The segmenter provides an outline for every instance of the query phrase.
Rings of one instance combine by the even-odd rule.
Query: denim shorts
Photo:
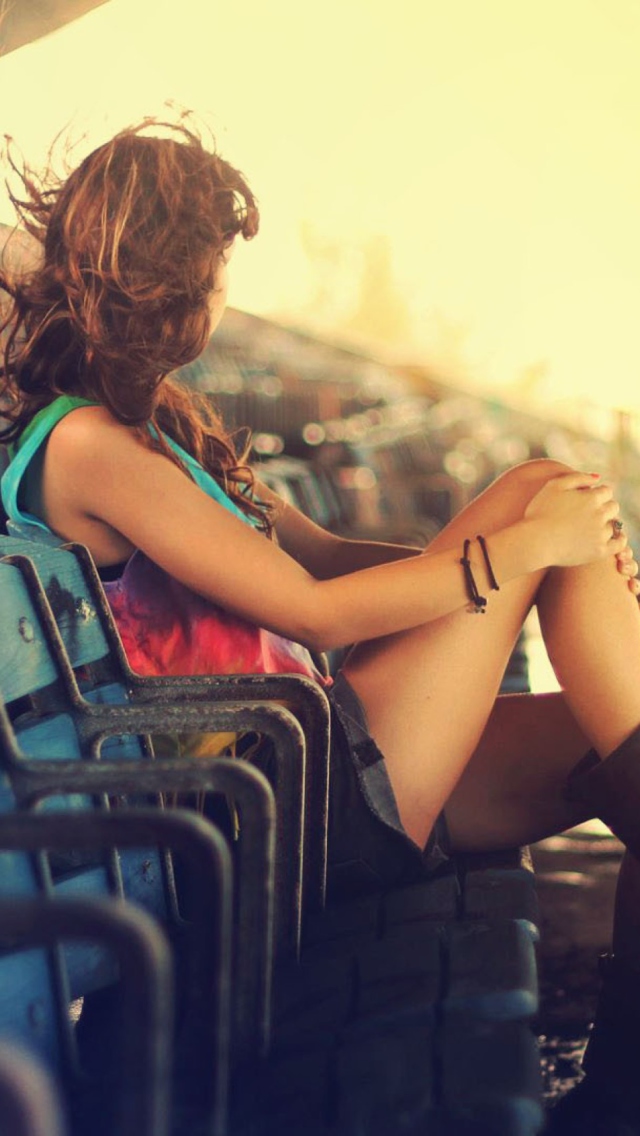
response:
[[[357,896],[417,882],[433,876],[449,859],[449,844],[445,819],[441,812],[424,849],[415,843],[403,827],[383,756],[370,735],[365,710],[355,692],[341,671],[327,692],[332,710],[331,776],[330,780],[327,896],[329,902],[336,902]]]

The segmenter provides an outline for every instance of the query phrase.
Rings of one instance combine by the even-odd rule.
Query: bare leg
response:
[[[553,569],[548,572],[537,599],[541,627],[551,662],[573,712],[603,759],[639,725],[640,669],[640,619],[637,600],[621,582],[612,560],[575,569]]]
[[[590,746],[575,720],[562,693],[506,695],[498,697],[478,746],[463,771],[446,804],[446,818],[453,848],[458,851],[478,851],[531,843],[588,819],[578,806],[567,804],[563,791],[567,776]]]
[[[535,573],[509,582],[491,595],[487,615],[475,615],[463,610],[412,631],[357,645],[343,669],[365,706],[372,734],[385,756],[403,823],[416,842],[423,845],[437,815],[451,795],[473,753],[480,752],[466,779],[468,787],[486,782],[487,825],[512,832],[511,844],[573,822],[560,803],[560,785],[590,740],[607,752],[640,722],[640,616],[637,603],[616,572],[613,560],[584,568]],[[531,718],[530,710],[495,710],[494,724],[489,725],[500,682],[523,620],[539,592],[544,630],[567,690],[566,703],[540,703],[539,750],[527,753],[533,766],[541,771],[535,795],[525,804],[522,788],[523,720]],[[447,526],[428,549],[461,548],[464,538],[482,532],[485,536],[521,518],[527,504],[548,478],[567,470],[556,462],[530,462],[504,475]],[[473,845],[481,837],[464,832],[465,817],[477,827],[477,809],[463,805],[462,789],[449,808],[458,843]],[[550,810],[545,796],[554,782],[557,806]],[[603,681],[602,694],[594,697],[593,684]],[[500,735],[502,758],[492,757]],[[509,802],[519,801],[508,821]],[[483,778],[473,776],[474,767],[483,769]],[[619,701],[619,684],[624,687],[624,697]],[[486,832],[481,843],[492,842]],[[629,668],[634,679],[625,680]]]

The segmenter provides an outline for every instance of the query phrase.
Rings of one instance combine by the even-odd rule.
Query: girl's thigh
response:
[[[471,614],[463,610],[411,631],[357,645],[342,668],[365,708],[371,735],[384,756],[403,825],[415,842],[423,846],[436,819],[478,746],[493,710],[508,660],[532,599],[534,583],[528,579],[511,582],[497,594],[487,615]]]
[[[576,723],[562,693],[536,695],[528,694],[499,696],[479,743],[444,807],[452,848],[457,851],[475,851],[514,846],[535,841],[588,819],[587,815],[565,801],[563,791],[567,776],[589,749],[589,743]]]
[[[444,809],[454,850],[477,850],[512,846],[537,840],[586,819],[564,801],[563,788],[568,774],[589,749],[589,742],[578,726],[562,694],[498,695],[499,684],[519,627],[518,621],[502,645],[474,652],[472,643],[452,645],[445,629],[429,651],[405,641],[397,645],[397,658],[393,658],[393,645],[385,644],[387,668],[375,664],[368,672],[365,646],[342,668],[365,707],[371,734],[383,754],[404,829],[423,848],[440,812]],[[471,617],[470,639],[481,616]]]

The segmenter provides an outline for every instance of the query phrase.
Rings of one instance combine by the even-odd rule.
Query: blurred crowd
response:
[[[629,430],[614,441],[509,406],[506,402],[463,393],[434,380],[430,373],[388,368],[356,353],[330,345],[231,308],[203,356],[180,373],[186,381],[211,398],[228,426],[252,428],[254,460],[262,478],[324,526],[353,535],[425,543],[464,505],[505,469],[530,458],[549,456],[586,471],[597,471],[615,479],[632,544],[640,535],[640,449]]]

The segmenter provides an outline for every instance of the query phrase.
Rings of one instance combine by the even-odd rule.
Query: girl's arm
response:
[[[61,421],[50,437],[43,465],[43,512],[47,524],[66,539],[86,540],[87,525],[105,526],[124,538],[193,590],[243,617],[318,650],[328,649],[414,627],[464,607],[468,602],[458,552],[431,553],[357,570],[331,579],[319,579],[284,550],[206,496],[183,472],[165,457],[145,447],[132,430],[115,422],[101,407],[78,410]],[[607,490],[597,488],[581,494],[572,490],[594,484],[589,475],[573,474],[557,479],[563,489],[539,493],[533,501],[542,503],[520,522],[491,535],[491,557],[499,583],[551,564],[578,564],[616,552],[609,522],[618,511]],[[487,587],[480,557],[476,567],[481,592]]]
[[[327,532],[261,482],[256,481],[255,494],[258,499],[272,506],[272,517],[279,546],[318,579],[330,579],[362,569],[419,555],[423,549],[414,547],[375,541],[352,540]]]
[[[280,546],[318,579],[330,579],[361,569],[404,559],[421,554],[425,549],[376,541],[351,540],[331,534],[316,524],[262,483],[256,481],[256,493],[259,499],[270,502],[273,507],[272,517]],[[616,556],[618,570],[628,581],[628,586],[636,597],[640,591],[640,583],[636,579],[639,569],[632,550],[627,544]]]

